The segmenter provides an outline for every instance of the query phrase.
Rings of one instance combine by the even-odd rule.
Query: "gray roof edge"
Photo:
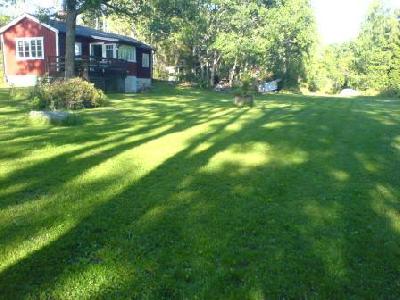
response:
[[[127,43],[138,45],[144,48],[154,50],[152,46],[143,42],[137,40],[131,37],[115,33],[110,32],[106,32],[94,29],[90,27],[81,25],[76,25],[76,36],[91,37],[94,35],[98,35],[100,37],[108,38],[113,39],[117,39],[118,42]],[[56,20],[51,20],[45,23],[57,29],[61,33],[66,33],[66,26],[65,22]]]

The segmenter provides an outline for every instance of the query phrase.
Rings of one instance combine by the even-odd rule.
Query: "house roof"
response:
[[[149,49],[153,49],[150,45],[146,44],[135,39],[130,37],[113,33],[104,32],[99,30],[96,30],[86,26],[76,25],[76,36],[88,37],[94,39],[124,43],[133,44],[142,48]],[[15,25],[24,18],[28,18],[58,33],[66,33],[66,26],[65,22],[53,20],[51,20],[45,24],[41,22],[36,18],[28,14],[23,14],[12,21],[6,25],[0,28],[0,33],[2,33],[12,26]]]
[[[58,32],[56,28],[51,27],[50,25],[41,23],[40,20],[39,20],[35,17],[25,13],[12,20],[12,21],[0,28],[0,33],[4,33],[7,30],[12,26],[16,25],[19,22],[25,18],[27,18],[46,27],[51,30],[57,33]]]
[[[105,32],[88,27],[79,25],[76,25],[76,36],[88,37],[101,40],[119,42],[138,45],[143,48],[150,49],[154,49],[150,45],[146,44],[135,39],[130,37],[114,33]],[[53,20],[48,21],[50,22],[46,22],[48,25],[56,29],[61,33],[66,33],[66,26],[65,22]]]

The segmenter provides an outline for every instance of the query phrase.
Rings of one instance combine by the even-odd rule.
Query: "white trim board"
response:
[[[5,78],[7,78],[7,64],[5,52],[5,46],[4,41],[3,34],[1,34],[0,37],[1,46],[3,58],[3,62],[4,74]]]
[[[18,87],[24,87],[35,86],[39,77],[38,75],[9,75],[8,74],[7,79],[8,84],[14,85]]]
[[[56,55],[58,58],[59,54],[59,37],[58,30],[55,31],[56,37]]]
[[[119,41],[118,39],[110,38],[103,37],[94,35],[91,35],[91,38],[98,40],[113,42],[117,42]]]

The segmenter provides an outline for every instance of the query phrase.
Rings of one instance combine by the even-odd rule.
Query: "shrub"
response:
[[[247,96],[255,93],[256,91],[256,85],[255,81],[251,76],[247,74],[243,74],[241,78],[240,82],[236,82],[234,86],[235,87],[234,91],[235,95],[242,96]]]
[[[380,95],[383,96],[394,98],[400,98],[400,86],[399,88],[393,87],[389,87],[381,92]]]
[[[39,83],[34,90],[32,96],[34,106],[39,109],[49,109],[53,110],[62,109],[69,109],[73,110],[85,108],[90,108],[103,106],[105,102],[105,96],[102,91],[94,87],[94,84],[91,83],[79,78],[72,78],[74,79],[60,80],[50,83]]]
[[[32,108],[37,110],[41,110],[46,109],[47,103],[43,99],[38,96],[33,96],[32,101]]]
[[[17,92],[16,87],[12,84],[10,87],[9,91],[9,95],[10,99],[15,99]]]
[[[32,88],[30,87],[16,87],[15,85],[11,85],[9,91],[9,98],[12,100],[28,100],[31,96],[32,92]]]

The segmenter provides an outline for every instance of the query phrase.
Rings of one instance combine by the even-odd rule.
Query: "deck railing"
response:
[[[101,58],[89,56],[76,56],[75,59],[75,75],[83,77],[112,75],[116,74],[124,76],[128,75],[127,74],[128,66],[127,61],[121,59],[109,58]],[[46,58],[46,73],[50,76],[63,76],[65,69],[65,56],[51,56]]]

